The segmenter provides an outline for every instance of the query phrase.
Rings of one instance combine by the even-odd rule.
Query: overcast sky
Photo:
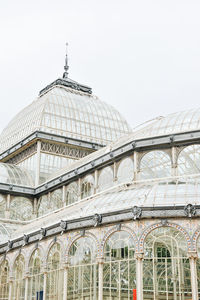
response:
[[[0,78],[1,90],[0,131],[4,128],[14,115],[36,98],[39,91],[58,77],[62,75],[65,56],[65,42],[69,42],[69,77],[93,88],[93,93],[117,108],[133,127],[155,117],[200,106],[200,0],[186,0],[63,0],[5,0],[0,0]]]

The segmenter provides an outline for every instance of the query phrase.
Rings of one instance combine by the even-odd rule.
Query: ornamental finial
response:
[[[69,70],[68,61],[68,43],[66,43],[66,51],[65,64],[64,69],[65,71],[63,75],[63,78],[68,78],[68,68]]]

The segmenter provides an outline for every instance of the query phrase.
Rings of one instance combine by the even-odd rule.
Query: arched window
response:
[[[10,207],[10,217],[11,219],[20,220],[24,221],[29,220],[33,218],[33,207],[31,202],[28,198],[20,197],[14,197],[11,202]]]
[[[101,191],[113,186],[114,183],[113,178],[113,171],[111,167],[107,167],[103,169],[100,172],[98,182],[98,191]]]
[[[117,173],[118,183],[128,182],[133,180],[134,173],[134,169],[133,162],[131,158],[125,158],[120,162]]]
[[[53,300],[58,300],[62,299],[63,295],[63,272],[61,269],[61,248],[59,243],[55,243],[51,248],[48,255],[47,264],[48,271],[47,274],[47,283],[46,300],[55,299]]]
[[[171,175],[171,161],[169,155],[163,151],[158,151],[154,150],[156,151],[151,151],[144,155],[141,160],[140,165],[140,179],[144,180],[147,179],[157,178],[170,177]]]
[[[78,201],[78,184],[75,182],[73,182],[69,184],[66,188],[66,205],[69,205],[74,203]]]
[[[62,197],[62,189],[58,189],[52,192],[51,192],[49,196],[46,194],[41,196],[38,203],[38,216],[41,216],[47,214],[60,208],[63,206]]]
[[[192,145],[183,149],[180,153],[178,159],[178,174],[180,175],[184,175],[195,174],[200,173],[200,145]]]
[[[91,196],[94,192],[94,177],[91,175],[86,176],[82,181],[81,188],[81,199]]]
[[[14,284],[13,289],[14,295],[13,299],[22,300],[24,300],[25,292],[25,278],[24,280],[25,264],[24,257],[20,254],[15,261],[14,266]]]
[[[69,252],[69,264],[70,264],[68,272],[68,299],[98,299],[98,266],[96,262],[96,245],[93,239],[89,237],[83,237],[74,242]]]
[[[29,280],[28,293],[29,299],[42,299],[43,295],[43,274],[41,268],[42,268],[41,255],[40,250],[38,249],[36,249],[33,253],[30,260],[29,267]]]
[[[0,268],[0,300],[7,300],[9,295],[9,267],[8,262],[9,261],[5,260],[1,263]]]
[[[143,273],[143,300],[152,299],[191,299],[192,297],[189,260],[187,257],[187,244],[184,235],[179,231],[174,228],[168,227],[160,227],[149,233],[145,241],[144,250]]]
[[[105,260],[103,270],[103,294],[105,299],[133,299],[133,289],[136,289],[136,266],[134,256],[135,251],[134,244],[134,240],[128,232],[123,231],[119,231],[111,235],[111,236],[107,241],[105,245],[104,252],[104,256]]]

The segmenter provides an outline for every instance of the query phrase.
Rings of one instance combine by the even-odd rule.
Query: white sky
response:
[[[65,56],[65,42],[69,42],[70,68],[70,78],[92,87],[95,94],[105,101],[116,107],[126,118],[133,127],[157,116],[200,106],[200,0],[186,0],[53,0],[12,0],[0,1],[0,77],[1,91],[0,130],[2,130],[16,113],[35,99],[39,91],[58,77],[62,75]]]

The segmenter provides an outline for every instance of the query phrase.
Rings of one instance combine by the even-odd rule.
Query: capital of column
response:
[[[104,257],[97,257],[96,262],[97,260],[97,264],[104,264]]]
[[[64,270],[69,268],[69,263],[68,262],[64,262],[62,265],[62,267]]]
[[[135,252],[134,257],[136,260],[143,260],[144,256],[144,253],[142,252]]]
[[[198,255],[196,251],[188,251],[187,256],[189,259],[194,259],[194,260],[198,259]]]

